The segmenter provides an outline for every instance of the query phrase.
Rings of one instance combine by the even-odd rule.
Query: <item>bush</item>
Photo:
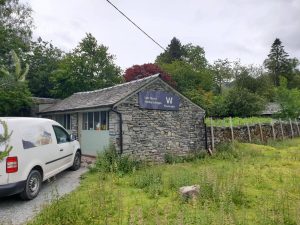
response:
[[[138,169],[143,165],[141,161],[138,161],[126,155],[124,156],[119,155],[116,150],[114,145],[110,144],[108,148],[105,148],[104,152],[98,154],[97,159],[95,165],[91,170],[92,171],[97,170],[95,171],[108,172],[118,173],[122,175],[130,173]]]
[[[228,115],[233,116],[249,116],[256,115],[262,111],[264,109],[265,105],[265,100],[256,94],[250,92],[246,89],[240,88],[235,88],[231,90],[230,90],[228,94],[225,97],[225,103],[227,107],[228,111]]]
[[[214,96],[213,99],[212,103],[208,109],[207,112],[209,116],[220,117],[228,116],[227,115],[228,111],[227,106],[225,103],[225,98],[221,95],[219,96]]]
[[[281,111],[279,114],[280,117],[287,118],[298,118],[300,115],[300,90],[298,89],[288,89],[287,86],[287,82],[285,79],[281,79],[280,87],[277,90],[277,100],[281,107]]]

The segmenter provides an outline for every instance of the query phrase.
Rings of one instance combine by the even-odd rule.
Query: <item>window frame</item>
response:
[[[92,111],[82,112],[82,130],[87,130],[101,131],[105,131],[109,130],[109,111],[103,111],[100,110],[96,111]],[[104,124],[102,124],[102,117],[105,112],[105,120],[106,124],[105,125],[105,129],[101,129],[104,127]],[[92,119],[92,121],[89,120]],[[96,125],[99,124],[99,126]],[[93,116],[88,116],[91,115]],[[95,124],[96,123],[98,124]],[[90,126],[91,125],[93,126]],[[91,128],[93,129],[90,129]]]

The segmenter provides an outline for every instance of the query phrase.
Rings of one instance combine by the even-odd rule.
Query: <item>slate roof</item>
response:
[[[106,88],[93,91],[84,92],[80,92],[76,93],[65,99],[41,111],[40,113],[45,113],[67,111],[72,111],[76,110],[92,108],[101,107],[108,107],[113,105],[129,95],[160,76],[161,75],[157,74],[148,77],[121,84]]]
[[[32,99],[34,103],[39,104],[53,104],[58,102],[62,100],[58,99],[50,98],[36,97],[31,97],[31,99]]]

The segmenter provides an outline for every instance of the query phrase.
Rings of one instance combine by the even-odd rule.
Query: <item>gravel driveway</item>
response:
[[[59,195],[61,196],[70,192],[74,190],[79,184],[81,175],[88,170],[86,167],[81,167],[78,171],[73,171],[67,170],[57,175],[55,179],[51,178],[50,182],[47,181],[43,183],[41,191],[38,196],[34,200],[28,201],[24,201],[20,200],[17,196],[10,197],[0,198],[0,224],[14,224],[18,225],[24,223],[35,216],[42,208],[44,205],[48,204],[55,198]]]

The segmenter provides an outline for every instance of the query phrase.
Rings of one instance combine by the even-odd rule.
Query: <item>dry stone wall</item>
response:
[[[277,122],[273,124],[263,124],[259,125],[259,124],[249,126],[249,130],[247,126],[233,127],[233,139],[237,141],[244,142],[261,142],[265,143],[271,140],[275,140],[288,138],[299,137],[300,135],[300,125],[296,122],[289,123],[289,122]],[[232,141],[232,132],[230,127],[213,127],[214,144],[215,146],[219,144]],[[212,136],[211,127],[207,125],[207,134],[208,146],[213,147],[212,140]]]

